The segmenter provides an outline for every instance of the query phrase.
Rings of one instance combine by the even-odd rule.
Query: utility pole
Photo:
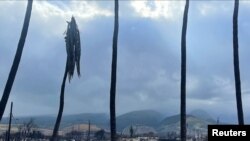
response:
[[[7,140],[5,141],[10,141],[10,137],[11,127],[12,117],[14,116],[12,116],[13,102],[11,102],[10,116],[9,119],[9,125],[8,129]]]
[[[216,122],[218,126],[220,124],[220,120],[218,116],[217,118],[217,121]]]

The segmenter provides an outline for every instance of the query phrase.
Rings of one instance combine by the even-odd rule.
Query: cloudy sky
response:
[[[74,14],[80,30],[82,45],[81,71],[82,75],[79,79],[75,74],[72,81],[66,85],[65,106],[64,113],[69,114],[91,112],[109,113],[109,95],[113,29],[114,17],[113,13],[114,5],[111,1],[34,1],[29,29],[21,61],[5,114],[9,112],[10,101],[14,101],[14,116],[53,114],[58,112],[60,88],[64,72],[66,57],[64,34],[68,21]],[[151,1],[120,1],[120,21],[118,48],[117,111],[118,115],[134,110],[149,109],[160,111],[166,115],[179,114],[180,78],[180,47],[182,20],[185,1]],[[232,27],[233,1],[211,1],[191,1],[190,6],[187,36],[187,111],[202,109],[210,113],[214,118],[219,117],[223,120],[237,123],[233,65]],[[0,39],[1,43],[0,52],[0,91],[2,94],[14,56],[22,27],[27,1],[0,1]],[[250,70],[249,59],[250,50],[249,46],[250,24],[250,2],[241,0],[239,15],[239,46],[242,88],[242,95],[245,118],[250,118]]]

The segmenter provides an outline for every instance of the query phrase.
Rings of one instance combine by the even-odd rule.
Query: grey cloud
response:
[[[179,113],[180,64],[180,42],[182,21],[182,17],[178,17],[176,21],[169,21],[165,19],[158,19],[156,20],[135,16],[128,3],[121,8],[118,57],[117,103],[117,112],[121,114],[129,111],[143,109],[153,109],[161,111],[166,114],[175,114]],[[236,121],[235,110],[234,82],[233,73],[232,54],[231,15],[225,13],[205,18],[197,13],[197,7],[190,10],[190,17],[188,31],[187,59],[188,65],[187,82],[187,105],[188,111],[201,108],[216,116],[230,117],[226,120]],[[67,17],[54,16],[45,21],[35,12],[32,16],[29,32],[18,73],[15,81],[10,100],[14,100],[16,114],[20,115],[43,114],[55,114],[58,109],[58,101],[61,83],[65,66],[66,55],[63,34],[66,27],[66,23]],[[81,62],[82,72],[82,76],[79,78],[75,75],[71,82],[66,84],[65,107],[65,114],[85,112],[108,112],[110,78],[112,35],[113,37],[113,16],[107,17],[97,16],[91,19],[76,18],[78,25],[81,30],[82,50],[82,58]],[[1,70],[0,89],[3,90],[8,72],[13,59],[22,24],[25,5],[16,4],[15,7],[22,7],[18,13],[13,12],[14,21],[5,20],[0,24],[7,28],[0,27],[1,32],[0,39],[3,43],[0,49],[0,56]],[[245,16],[245,12],[241,15],[240,36],[241,68],[243,84],[243,92],[248,91],[249,77],[248,52],[248,38],[249,31],[245,30],[249,22]],[[96,3],[98,6],[112,11],[114,7],[104,3]],[[246,116],[249,116],[249,104],[244,103]],[[5,19],[9,18],[5,15],[1,15]],[[244,94],[244,98],[248,98],[248,94]]]

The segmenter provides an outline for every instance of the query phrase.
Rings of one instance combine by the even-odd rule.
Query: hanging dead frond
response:
[[[73,76],[75,67],[76,65],[78,76],[80,76],[80,64],[81,48],[80,37],[80,33],[74,17],[72,16],[71,20],[68,24],[66,32],[65,40],[66,44],[67,58],[67,70],[69,81],[70,81]]]

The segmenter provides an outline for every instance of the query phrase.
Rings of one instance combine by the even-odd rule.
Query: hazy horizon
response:
[[[228,124],[237,124],[237,121],[235,121],[228,116],[224,115],[219,116],[213,115],[212,115],[206,111],[205,111],[201,109],[195,109],[192,111],[187,111],[187,115],[192,115],[191,112],[198,111],[206,112],[211,117],[216,121],[218,117],[220,121],[220,122]],[[165,118],[181,114],[179,113],[167,114],[166,112],[154,110],[155,109],[142,109],[140,110],[135,110],[124,113],[117,113],[117,117],[133,112],[144,111],[154,111],[158,112],[163,115],[164,119]],[[49,114],[33,115],[12,115],[16,118],[34,118],[42,116],[47,116],[56,117],[57,115],[57,113],[52,113],[54,114]],[[101,112],[95,112],[89,113],[91,112],[86,113],[82,112],[83,113],[69,113],[62,115],[65,116],[75,115],[84,114],[104,114],[108,116],[109,116],[109,113]],[[245,118],[245,123],[248,124],[250,123],[249,118]],[[9,116],[5,116],[2,118],[9,118]]]

